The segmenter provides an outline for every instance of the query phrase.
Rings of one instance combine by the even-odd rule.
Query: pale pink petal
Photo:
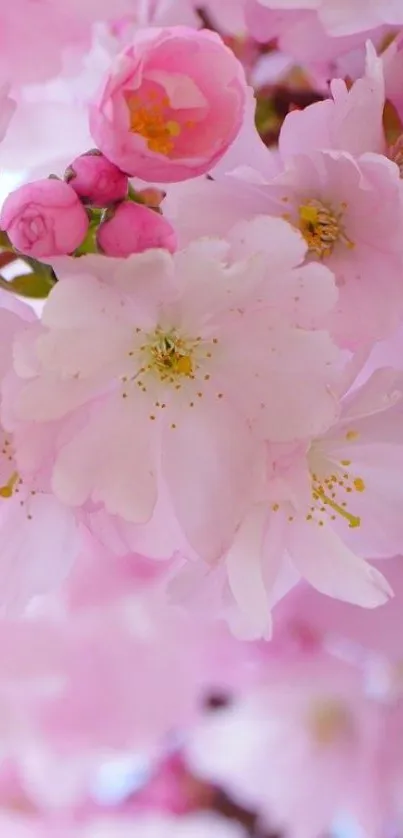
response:
[[[0,519],[1,523],[0,532],[0,609],[9,613],[19,611],[36,595],[43,594],[57,588],[66,577],[78,552],[79,546],[78,529],[72,512],[51,495],[36,494],[25,498],[25,503],[21,505],[18,496],[8,501],[1,500]]]
[[[248,628],[248,636],[264,637],[268,639],[271,632],[271,622],[269,600],[266,590],[262,566],[263,558],[262,554],[264,535],[264,526],[266,518],[266,507],[262,506],[254,509],[247,515],[237,533],[226,558],[229,585],[237,605],[241,611]]]
[[[21,391],[17,394],[15,402],[15,413],[18,419],[45,422],[61,418],[67,413],[86,403],[91,393],[91,382],[75,378],[62,380],[55,376],[39,377],[28,382]]]
[[[299,520],[290,524],[288,542],[289,550],[296,567],[303,577],[322,593],[342,600],[369,608],[374,608],[387,602],[393,593],[385,577],[378,571],[350,550],[329,525],[319,526],[316,521]]]
[[[190,544],[205,561],[218,560],[228,548],[250,498],[252,482],[256,474],[256,459],[259,449],[249,430],[246,421],[223,400],[213,399],[205,395],[193,409],[179,402],[176,412],[172,411],[164,433],[162,453],[162,465],[167,484],[172,494],[173,505],[180,524]]]
[[[102,502],[110,513],[120,515],[130,521],[137,522],[147,521],[151,516],[156,500],[156,480],[151,449],[152,424],[145,400],[132,398],[125,401],[118,396],[105,404],[95,408],[92,415],[84,427],[74,435],[70,442],[63,446],[57,458],[53,475],[53,487],[57,496],[66,503],[75,506],[81,505],[90,497],[96,502]]]

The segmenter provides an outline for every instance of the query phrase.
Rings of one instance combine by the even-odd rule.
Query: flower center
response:
[[[182,405],[194,408],[203,398],[206,388],[209,394],[221,400],[224,396],[223,392],[214,392],[214,378],[212,366],[219,339],[214,336],[205,341],[201,336],[193,338],[183,334],[176,327],[164,328],[157,326],[153,332],[144,331],[139,327],[135,328],[136,337],[135,346],[126,353],[134,367],[133,374],[129,370],[119,377],[122,386],[121,397],[129,400],[132,387],[137,388],[150,399],[151,414],[150,419],[154,421],[156,417],[155,407],[162,410],[169,409],[172,399],[181,390]],[[171,427],[176,428],[176,424],[172,422]]]
[[[194,370],[194,359],[193,355],[196,342],[189,341],[182,337],[174,330],[166,333],[157,329],[152,337],[150,342],[141,348],[146,355],[145,371],[149,372],[153,371],[157,373],[161,381],[167,381],[173,383],[177,378],[184,377],[192,378]]]
[[[342,221],[343,211],[347,206],[342,204],[342,211],[337,213],[333,209],[316,199],[312,199],[299,207],[299,227],[307,243],[310,252],[314,253],[322,259],[327,258],[332,255],[335,244],[340,241],[348,248],[353,248],[354,244],[346,235]]]
[[[149,95],[149,101],[145,102],[143,97],[139,93],[131,91],[125,94],[126,103],[129,111],[130,121],[130,131],[145,137],[149,150],[168,156],[174,149],[174,139],[180,135],[181,129],[180,123],[169,118],[170,102],[168,96],[151,91]]]
[[[19,485],[21,481],[17,472],[13,472],[9,479],[4,485],[0,486],[0,497],[6,499],[11,498]]]
[[[324,526],[324,516],[330,516],[330,520],[335,520],[339,517],[345,520],[351,528],[358,528],[361,524],[361,518],[350,511],[348,507],[349,502],[355,493],[363,493],[366,489],[365,483],[362,477],[351,473],[350,469],[352,462],[348,459],[343,459],[336,463],[331,464],[313,449],[310,457],[311,463],[312,497],[313,503],[306,517],[307,520],[316,521],[320,526]],[[346,435],[347,442],[359,436],[356,432],[349,430]],[[329,476],[328,470],[329,465],[334,469]]]
[[[323,698],[317,700],[309,710],[308,719],[308,723],[311,734],[316,742],[321,745],[331,745],[342,736],[351,733],[351,717],[347,709],[341,702],[336,699],[330,698]]]

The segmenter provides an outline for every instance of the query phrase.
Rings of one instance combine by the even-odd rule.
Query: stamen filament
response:
[[[356,528],[360,526],[361,522],[360,517],[351,514],[333,500],[332,498],[328,497],[322,489],[317,488],[315,491],[323,501],[324,503],[328,505],[338,514],[344,518],[348,521],[351,528]]]
[[[8,498],[12,497],[15,487],[19,480],[19,476],[17,472],[14,472],[11,476],[7,483],[0,488],[0,497],[4,498]]]

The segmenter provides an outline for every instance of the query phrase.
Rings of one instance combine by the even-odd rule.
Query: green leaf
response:
[[[47,298],[55,282],[50,274],[31,272],[32,273],[23,274],[16,277],[9,281],[0,278],[0,287],[10,292],[27,298],[38,299],[43,299]]]
[[[0,248],[8,250],[12,250],[12,247],[9,239],[7,234],[4,231],[0,230]]]

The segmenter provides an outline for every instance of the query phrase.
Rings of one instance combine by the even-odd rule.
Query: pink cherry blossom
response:
[[[272,509],[266,534],[268,554],[265,561],[275,561],[272,545],[282,541],[289,557],[299,573],[321,592],[346,601],[372,607],[385,602],[390,594],[390,588],[378,571],[368,566],[361,557],[393,556],[402,537],[400,517],[397,513],[401,503],[399,473],[403,453],[401,433],[401,377],[386,369],[374,374],[368,382],[345,399],[339,422],[321,438],[313,441],[304,456],[306,465],[300,470],[298,455],[286,451],[284,459],[274,460],[271,482]]]
[[[279,141],[279,149],[283,159],[296,154],[309,153],[315,149],[344,151],[356,155],[372,152],[382,153],[386,150],[383,126],[383,112],[385,101],[385,88],[382,59],[378,58],[372,44],[367,43],[366,76],[355,81],[350,90],[342,79],[334,79],[331,83],[332,98],[314,104],[302,110],[294,110],[287,115],[281,129]]]
[[[2,559],[0,566],[0,612],[21,612],[34,596],[47,592],[58,586],[68,573],[79,549],[78,528],[75,515],[52,495],[42,467],[42,475],[33,475],[21,469],[16,461],[15,439],[0,426],[0,547]],[[1,296],[0,322],[2,341],[0,376],[5,377],[12,363],[12,348],[15,335],[22,332],[27,323],[35,324],[33,312],[6,292],[2,291]]]
[[[81,244],[85,237],[89,226],[89,219],[75,192],[68,184],[53,178],[47,179],[23,185],[9,195],[2,208],[0,220],[1,227],[9,236],[10,240],[17,250],[32,257],[41,258],[71,253]]]
[[[113,257],[127,257],[134,253],[140,253],[152,248],[165,248],[171,253],[175,252],[177,245],[176,234],[171,224],[158,212],[142,204],[126,201],[111,209],[97,231],[97,244],[100,252]]]
[[[302,838],[327,832],[340,812],[354,814],[363,826],[376,824],[380,832],[385,826],[391,811],[385,807],[385,786],[391,779],[390,761],[386,774],[386,764],[382,758],[384,776],[378,769],[389,710],[367,696],[361,671],[324,653],[266,661],[266,679],[263,685],[215,717],[206,720],[194,734],[187,749],[190,766],[203,777],[222,786],[244,805],[261,810],[263,823]]]
[[[277,193],[278,207],[290,221],[301,229],[307,241],[311,257],[323,260],[335,274],[339,292],[339,302],[329,319],[328,326],[339,342],[353,348],[368,340],[380,338],[393,331],[402,316],[403,288],[401,283],[403,254],[400,237],[402,202],[398,168],[381,155],[364,154],[357,160],[342,152],[317,153],[293,157],[285,171],[268,189],[268,195]],[[355,317],[359,306],[360,318]]]
[[[398,167],[381,154],[366,153],[356,158],[346,152],[314,150],[285,158],[285,169],[269,181],[248,171],[241,174],[235,172],[214,182],[197,183],[193,190],[184,191],[176,205],[168,199],[165,205],[167,214],[174,223],[181,244],[198,235],[210,235],[217,229],[222,236],[227,236],[237,221],[268,213],[282,216],[302,232],[308,245],[308,259],[322,262],[334,272],[339,293],[338,302],[324,323],[340,345],[355,350],[367,342],[385,337],[398,327],[403,311],[402,259],[403,253],[401,236],[402,216],[402,193]]]
[[[236,137],[241,127],[245,108],[246,84],[241,65],[217,35],[205,30],[199,32],[181,27],[169,29],[145,30],[136,36],[134,44],[118,57],[91,108],[91,128],[93,139],[104,154],[124,171],[148,181],[179,181],[196,176],[209,170],[221,157]],[[220,77],[220,86],[216,85],[216,78]]]
[[[63,278],[52,291],[44,309],[42,333],[32,329],[16,352],[16,371],[26,379],[15,399],[15,416],[38,423],[64,419],[65,433],[58,432],[52,486],[59,499],[74,506],[83,504],[89,498],[129,521],[140,523],[150,520],[157,499],[160,470],[171,494],[175,514],[192,546],[206,558],[218,558],[229,544],[261,473],[263,439],[294,439],[322,431],[334,417],[337,403],[329,387],[339,355],[326,333],[306,330],[305,305],[311,294],[322,296],[324,312],[335,303],[333,278],[324,267],[298,268],[305,249],[302,238],[283,221],[264,219],[249,232],[256,247],[228,266],[228,244],[218,241],[202,241],[173,256],[163,251],[151,251],[122,261],[88,256],[57,271]],[[272,228],[276,231],[276,252],[270,263],[264,244]],[[283,306],[273,307],[282,286]],[[161,444],[161,462],[155,455]]]
[[[344,398],[340,420],[324,434],[309,444],[268,446],[268,502],[255,505],[246,516],[220,569],[200,565],[190,570],[178,568],[178,578],[173,580],[173,598],[194,605],[195,594],[205,590],[215,612],[225,616],[235,634],[246,638],[271,637],[270,610],[302,577],[323,594],[367,608],[374,608],[387,602],[393,592],[385,577],[362,558],[389,557],[395,555],[403,535],[399,511],[402,501],[399,475],[402,467],[402,375],[386,369],[378,371],[366,384]]]
[[[158,756],[170,731],[188,728],[198,717],[207,698],[214,693],[225,693],[251,681],[250,657],[221,626],[212,625],[207,616],[198,618],[167,605],[158,587],[148,585],[139,590],[136,572],[130,574],[130,561],[120,562],[100,550],[96,543],[87,542],[84,562],[76,562],[72,585],[69,578],[60,595],[41,599],[26,620],[4,619],[0,622],[0,704],[3,710],[0,737],[3,753],[17,756],[24,772],[25,784],[39,804],[55,807],[79,802],[87,785],[89,772],[109,754],[126,755],[133,751]],[[103,580],[112,582],[114,592],[105,597],[106,586],[98,584],[98,559]],[[131,556],[133,569],[140,557]],[[49,775],[56,781],[49,788]]]

